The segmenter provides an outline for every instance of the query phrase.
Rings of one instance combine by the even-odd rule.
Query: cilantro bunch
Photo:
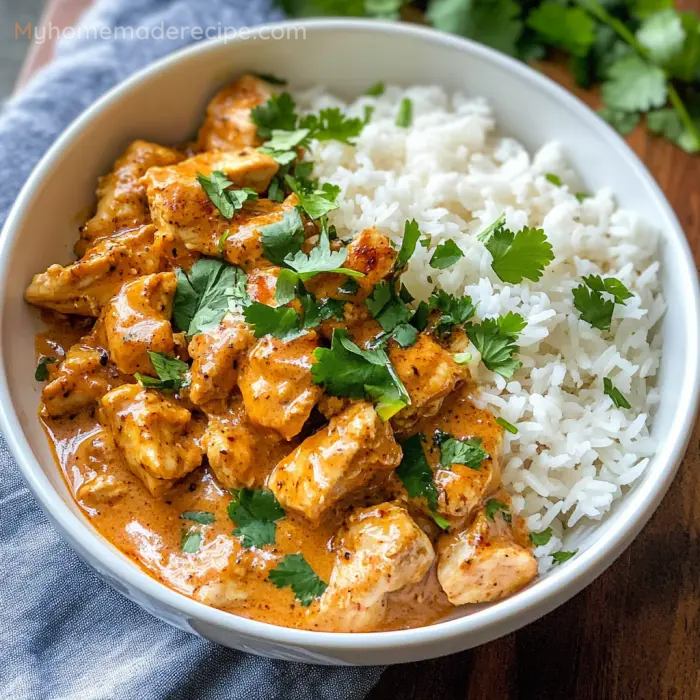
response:
[[[290,16],[300,17],[320,15],[360,16],[399,19],[404,6],[413,5],[424,11],[425,19],[436,28],[478,41],[524,61],[543,59],[552,49],[568,55],[569,67],[577,83],[586,88],[600,84],[603,104],[599,114],[624,135],[632,131],[644,116],[650,132],[664,137],[689,153],[700,153],[700,19],[696,13],[676,11],[671,0],[545,0],[541,2],[509,0],[430,0],[426,3],[401,0],[276,0]]]

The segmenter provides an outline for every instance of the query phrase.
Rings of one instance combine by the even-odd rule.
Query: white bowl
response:
[[[2,430],[26,480],[42,508],[77,553],[119,591],[161,619],[225,645],[259,654],[304,662],[343,664],[385,664],[436,657],[481,644],[517,629],[557,607],[593,580],[631,543],[661,501],[679,465],[693,425],[699,390],[699,299],[697,274],[684,234],[660,189],[621,138],[576,98],[530,68],[478,44],[410,25],[348,20],[304,21],[306,38],[275,40],[253,39],[200,44],[162,60],[120,85],[84,113],[48,152],[25,185],[5,225],[0,251],[0,401]],[[429,627],[393,632],[353,634],[298,631],[249,620],[202,605],[157,583],[103,539],[76,507],[60,475],[36,415],[41,386],[32,380],[34,335],[42,326],[35,311],[23,303],[22,292],[33,274],[58,261],[69,262],[79,220],[93,203],[95,180],[131,140],[139,137],[163,143],[184,141],[194,134],[208,99],[222,83],[246,71],[277,73],[305,85],[322,84],[344,97],[359,94],[378,80],[406,85],[433,83],[487,97],[502,129],[533,149],[552,139],[559,140],[590,191],[607,185],[615,191],[621,205],[642,213],[662,231],[663,288],[668,307],[663,326],[665,340],[660,384],[661,398],[652,429],[660,447],[645,474],[602,523],[575,538],[580,554],[516,595],[498,603],[460,611],[455,618]]]

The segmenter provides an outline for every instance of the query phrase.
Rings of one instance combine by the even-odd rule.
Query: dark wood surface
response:
[[[632,546],[588,588],[549,615],[515,633],[478,648],[441,659],[391,667],[385,673],[367,700],[700,700],[700,425],[696,425],[684,462],[661,506]],[[679,218],[694,251],[696,264],[700,263],[700,156],[690,157],[664,141],[648,137],[641,127],[628,140],[659,182]],[[51,0],[45,16],[64,26],[72,21],[91,0]],[[557,66],[540,67],[595,107],[597,95],[572,88],[568,75]],[[50,49],[31,57],[31,66],[23,78],[51,57]],[[687,0],[678,6],[700,12],[700,0]]]

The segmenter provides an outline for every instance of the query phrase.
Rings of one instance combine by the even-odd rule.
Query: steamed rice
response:
[[[534,552],[540,559],[561,548],[565,530],[602,519],[616,500],[641,476],[656,446],[648,430],[659,395],[655,382],[661,356],[661,335],[651,332],[666,308],[660,289],[657,232],[633,212],[617,209],[611,191],[601,191],[581,201],[574,195],[585,189],[566,162],[561,145],[550,142],[532,156],[516,140],[499,135],[487,102],[460,94],[449,95],[437,87],[415,87],[405,90],[389,87],[381,98],[363,97],[348,105],[317,89],[295,95],[301,109],[314,111],[334,105],[360,117],[368,104],[375,109],[354,148],[335,142],[315,143],[311,150],[317,177],[341,186],[340,207],[328,217],[342,238],[372,226],[399,243],[406,220],[416,219],[422,232],[433,236],[430,250],[418,246],[403,280],[413,296],[426,300],[435,284],[454,294],[470,294],[476,306],[476,319],[517,312],[529,321],[519,340],[521,368],[509,381],[486,369],[473,345],[470,371],[482,389],[477,402],[518,427],[518,435],[505,434],[502,481],[512,497],[512,507],[524,517],[531,532],[551,527],[555,536]],[[527,225],[543,228],[557,256],[537,283],[506,284],[500,281],[491,268],[491,255],[475,236],[504,212],[509,229],[516,231]],[[603,333],[581,320],[573,304],[572,289],[589,273],[617,277],[635,295],[623,305],[615,305],[611,331]],[[454,238],[465,257],[446,271],[435,270],[427,264],[436,244]],[[630,410],[617,409],[603,390],[603,378],[609,376],[633,406]],[[394,126],[398,105],[404,96],[412,100],[414,119],[410,129]],[[562,187],[547,181],[548,172],[560,176]]]

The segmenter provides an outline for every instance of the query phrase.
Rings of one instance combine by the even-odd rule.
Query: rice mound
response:
[[[430,250],[418,246],[403,280],[413,296],[426,300],[435,285],[455,294],[469,294],[476,305],[476,319],[518,312],[529,322],[519,339],[521,368],[509,381],[486,369],[473,345],[470,369],[481,390],[477,402],[518,427],[518,435],[504,434],[503,481],[515,508],[535,533],[551,526],[555,536],[534,551],[545,569],[551,553],[561,549],[565,531],[601,519],[644,470],[656,446],[649,433],[651,415],[660,397],[654,381],[660,364],[661,336],[651,331],[666,309],[659,282],[658,233],[635,213],[616,208],[611,191],[601,191],[579,201],[582,185],[566,162],[561,145],[550,142],[532,156],[516,140],[496,134],[494,118],[485,100],[446,92],[438,87],[387,88],[381,97],[362,97],[349,105],[318,89],[295,94],[300,109],[312,111],[335,105],[353,116],[362,116],[367,106],[375,108],[372,117],[353,147],[336,142],[315,143],[311,151],[317,177],[341,186],[340,208],[328,216],[342,239],[371,226],[400,242],[406,220],[416,219],[422,232],[433,236]],[[527,225],[543,228],[556,256],[539,281],[513,285],[501,282],[491,268],[491,255],[475,236],[504,212],[508,228],[516,231]],[[618,277],[634,295],[624,306],[616,304],[610,332],[599,331],[580,319],[571,291],[588,273]],[[428,262],[435,245],[445,239],[454,239],[466,255],[445,271],[431,269]],[[603,390],[603,379],[608,375],[633,406],[630,410],[617,409]],[[413,102],[413,125],[408,129],[394,124],[399,103],[405,96]],[[563,186],[554,185],[544,175],[557,174]]]

